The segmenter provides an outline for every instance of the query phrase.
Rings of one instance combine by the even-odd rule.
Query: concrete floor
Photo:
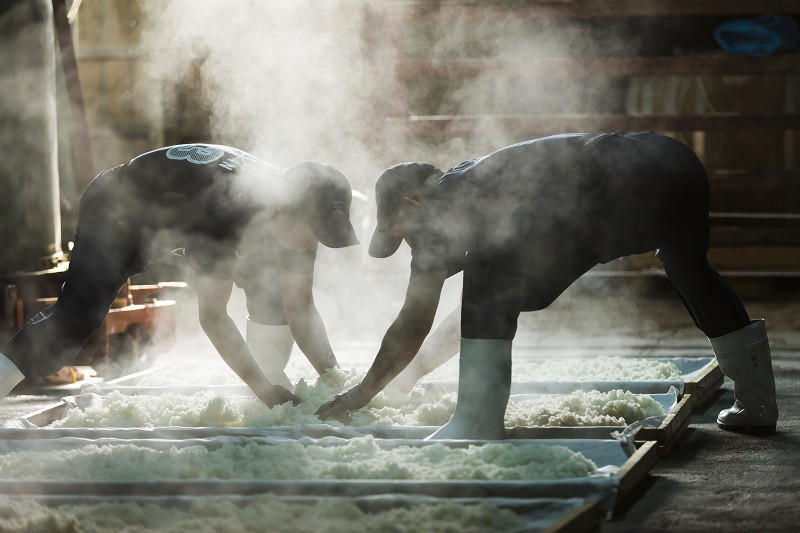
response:
[[[800,531],[800,306],[795,303],[761,303],[748,304],[750,316],[766,318],[771,341],[780,415],[777,434],[769,437],[756,437],[726,432],[716,426],[716,414],[733,403],[732,383],[728,380],[716,399],[694,415],[685,440],[668,457],[660,459],[645,482],[640,497],[628,503],[616,519],[603,525],[602,532],[655,531]]]
[[[668,457],[659,459],[636,496],[624,506],[613,520],[602,523],[603,532],[677,531],[800,531],[800,298],[784,299],[745,302],[751,317],[765,317],[771,341],[781,415],[777,434],[769,437],[754,437],[722,431],[715,424],[716,414],[733,403],[731,381],[700,411],[695,413],[684,440]],[[522,317],[516,346],[551,353],[573,348],[588,349],[621,347],[650,356],[679,351],[698,356],[711,355],[708,341],[694,326],[675,295],[642,297],[622,291],[609,297],[587,299],[584,290],[571,289],[549,309]],[[49,397],[17,395],[0,401],[0,421],[26,414],[53,401]]]

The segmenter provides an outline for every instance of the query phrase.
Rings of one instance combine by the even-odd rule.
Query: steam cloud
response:
[[[316,159],[333,165],[347,176],[354,188],[372,197],[374,182],[382,170],[400,161],[426,161],[444,169],[523,139],[557,132],[511,133],[494,124],[482,123],[472,132],[449,131],[439,139],[421,138],[401,143],[383,119],[387,116],[442,114],[581,112],[597,106],[619,111],[626,106],[625,86],[600,80],[550,80],[532,77],[418,78],[411,84],[395,77],[391,65],[399,51],[387,45],[392,35],[380,7],[365,0],[289,0],[218,2],[207,0],[176,0],[151,4],[142,39],[150,85],[163,85],[165,109],[181,105],[174,90],[175,83],[193,76],[198,93],[192,97],[207,108],[212,140],[247,150],[268,162],[284,168],[299,160]],[[512,16],[489,20],[466,18],[443,7],[441,18],[413,23],[396,37],[408,58],[462,59],[472,57],[521,62],[537,56],[598,55],[624,50],[635,53],[640,44],[627,32],[584,25],[567,26],[544,21],[520,21]],[[366,252],[375,206],[354,201],[354,225],[361,230],[362,249],[320,250],[316,272],[317,301],[333,342],[356,335],[376,344],[402,303],[409,259],[407,246],[386,261],[369,259]],[[554,306],[570,314],[579,309],[597,309],[570,291]],[[447,282],[440,317],[459,301],[461,276]],[[649,327],[645,319],[638,318],[628,302],[605,304],[598,314],[604,316],[618,312]],[[548,317],[525,318],[534,328]]]

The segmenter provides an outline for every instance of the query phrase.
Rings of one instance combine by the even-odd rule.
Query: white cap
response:
[[[0,398],[5,397],[18,383],[22,381],[25,377],[19,370],[7,357],[0,353]]]

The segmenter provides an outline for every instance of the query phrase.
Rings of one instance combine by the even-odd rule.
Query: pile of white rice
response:
[[[297,385],[296,392],[304,401],[296,406],[289,403],[269,408],[252,396],[224,396],[208,391],[200,391],[193,395],[165,394],[158,396],[124,395],[117,390],[96,399],[87,408],[70,408],[63,418],[53,423],[53,427],[269,427],[319,423],[323,422],[314,414],[319,406],[347,388],[359,382],[362,376],[354,371],[347,372],[336,369],[328,372],[312,386],[303,381]],[[616,390],[609,392],[574,392],[570,394],[546,396],[519,402],[510,402],[506,415],[506,426],[553,426],[624,425],[652,416],[664,415],[663,407],[649,396]],[[437,386],[416,386],[409,394],[385,391],[376,396],[367,407],[352,414],[349,425],[441,426],[449,420],[455,410],[456,394]],[[332,418],[324,423],[337,426],[342,424]]]
[[[628,425],[649,417],[663,416],[665,412],[662,404],[645,394],[634,394],[628,391],[614,390],[608,392],[588,391],[577,391],[563,395],[545,395],[532,399],[528,399],[509,403],[505,416],[506,427],[559,426],[617,426]]]
[[[596,468],[595,464],[579,453],[559,445],[495,443],[453,449],[440,443],[418,446],[400,446],[388,449],[381,448],[371,436],[348,440],[345,444],[333,446],[304,445],[293,441],[270,444],[248,443],[244,445],[226,443],[212,450],[198,445],[175,447],[165,451],[129,444],[109,445],[88,445],[79,449],[62,451],[22,451],[0,455],[0,478],[7,480],[104,481],[188,480],[205,479],[272,480],[328,479],[439,480],[467,479],[472,480],[548,480],[581,477],[591,474]]]
[[[360,382],[363,375],[355,372],[332,369],[311,385],[302,380],[297,384],[295,392],[304,402],[296,406],[288,403],[269,408],[253,396],[224,396],[208,391],[200,391],[193,395],[183,395],[168,393],[157,396],[126,395],[116,391],[95,399],[87,408],[70,408],[65,416],[54,423],[53,427],[157,427],[172,426],[195,427],[269,427],[323,422],[313,413],[324,403],[330,400],[336,395]],[[446,423],[454,411],[456,395],[438,387],[416,387],[409,394],[385,391],[375,397],[368,406],[352,415],[350,425],[362,426],[372,424],[437,426]],[[332,418],[324,423],[337,426],[342,424]]]
[[[32,501],[0,498],[0,530],[9,533],[19,533],[36,531],[58,533],[124,531],[128,533],[148,533],[155,531],[170,533],[196,532],[221,533],[259,532],[265,531],[293,533],[307,531],[321,531],[335,533],[370,533],[375,531],[410,532],[422,531],[479,533],[485,531],[506,531],[522,527],[523,521],[513,512],[482,504],[468,506],[451,503],[416,506],[412,508],[396,508],[374,513],[362,511],[352,500],[341,498],[323,499],[313,505],[286,503],[270,495],[251,497],[243,505],[216,498],[205,498],[194,500],[186,507],[163,507],[155,504],[117,503],[112,502],[89,505],[66,505],[50,508]]]

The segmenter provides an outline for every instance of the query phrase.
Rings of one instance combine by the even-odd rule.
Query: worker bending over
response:
[[[735,404],[717,416],[721,428],[756,433],[774,433],[778,415],[769,346],[763,320],[751,320],[738,297],[706,260],[709,243],[709,185],[703,165],[687,146],[669,137],[651,133],[563,134],[522,142],[458,165],[444,174],[429,164],[404,163],[386,170],[375,185],[379,221],[368,250],[374,258],[393,255],[404,238],[412,249],[411,273],[404,305],[385,335],[374,362],[362,382],[319,408],[321,417],[338,417],[365,405],[411,362],[431,328],[445,278],[463,270],[459,386],[455,414],[432,438],[503,439],[504,419],[511,383],[511,346],[520,312],[544,309],[578,278],[594,266],[620,257],[655,250],[670,281],[678,290],[696,325],[708,336],[723,372],[735,382]]]
[[[100,173],[88,186],[80,199],[78,227],[65,282],[56,303],[34,316],[0,351],[0,397],[5,396],[21,379],[39,377],[57,371],[79,351],[83,343],[101,326],[117,293],[129,277],[142,271],[151,260],[178,260],[195,272],[200,325],[228,366],[269,406],[298,399],[285,387],[290,386],[283,373],[293,338],[319,372],[337,365],[312,295],[313,267],[318,242],[333,248],[351,246],[358,242],[349,218],[352,193],[348,180],[331,166],[313,161],[298,162],[284,172],[239,149],[218,145],[194,144],[166,147],[140,155],[129,162]],[[226,311],[235,279],[245,289],[250,313],[246,341]]]

